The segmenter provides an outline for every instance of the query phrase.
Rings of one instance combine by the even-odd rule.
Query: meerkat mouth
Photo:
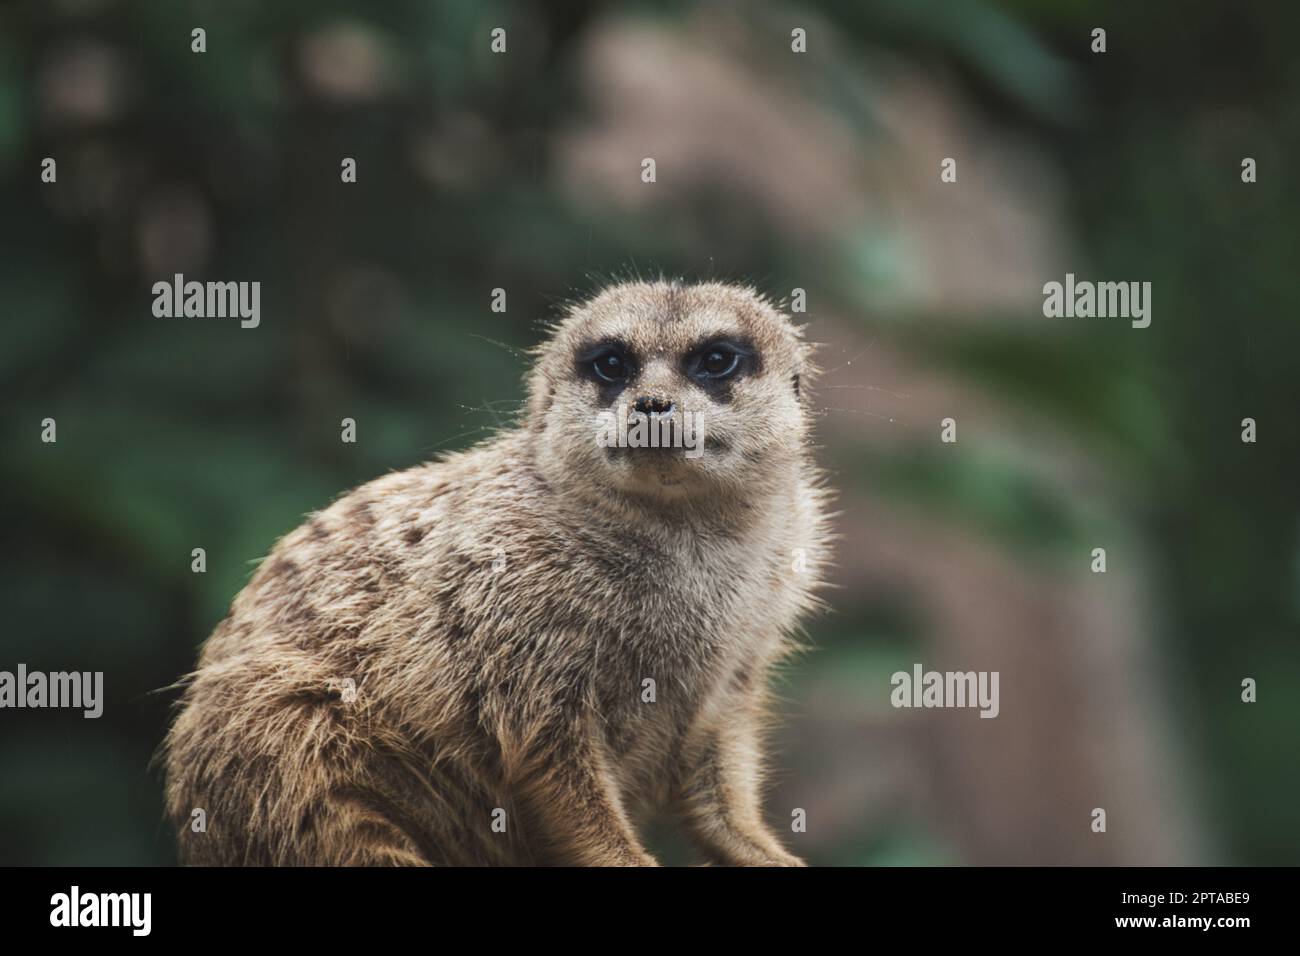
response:
[[[596,414],[596,443],[612,455],[643,452],[657,459],[668,457],[694,459],[703,454],[707,442],[704,419],[702,413],[687,411],[674,411],[662,414],[648,414],[621,409],[617,413],[607,410]]]
[[[626,462],[632,471],[644,473],[658,483],[677,483],[684,479],[691,466],[692,459],[680,448],[646,447],[648,448],[606,448],[606,454],[611,460]]]
[[[714,437],[707,437],[700,445],[699,451],[693,455],[686,447],[669,445],[657,445],[640,447],[630,446],[608,445],[603,448],[607,457],[614,460],[635,462],[639,461],[651,467],[660,467],[671,464],[678,468],[687,462],[697,459],[704,453],[723,455],[730,453],[733,447],[731,442],[725,439]],[[747,453],[746,457],[752,460],[756,457]]]

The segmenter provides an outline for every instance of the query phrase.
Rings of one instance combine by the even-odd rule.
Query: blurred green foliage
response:
[[[789,275],[824,275],[819,294],[850,306],[892,259],[848,240],[829,271],[820,251],[785,242],[724,195],[702,195],[697,242],[684,242],[653,213],[592,215],[556,194],[545,143],[585,110],[571,53],[601,8],[598,4],[253,2],[27,3],[0,10],[0,389],[3,393],[4,665],[108,671],[108,719],[5,713],[0,741],[0,857],[15,863],[165,863],[174,859],[148,762],[167,720],[165,687],[192,666],[196,648],[272,541],[348,486],[468,443],[512,417],[527,348],[554,301],[637,264],[672,273],[762,277],[778,292]],[[1142,334],[1093,325],[1027,336],[1002,323],[955,325],[920,315],[900,333],[918,355],[1061,424],[1123,477],[1119,515],[1155,557],[1163,629],[1158,646],[1177,678],[1179,719],[1200,758],[1223,860],[1265,864],[1300,860],[1295,732],[1300,726],[1300,452],[1296,272],[1300,201],[1286,157],[1295,154],[1300,65],[1289,46],[1298,15],[1287,5],[969,3],[847,2],[817,5],[851,55],[887,48],[963,78],[977,102],[1048,149],[1068,175],[1071,221],[1097,274],[1154,282],[1156,321]],[[885,456],[828,450],[847,487],[868,483],[901,501],[942,511],[1033,558],[1078,542],[1084,517],[1059,493],[988,452],[963,451],[955,467],[910,448]],[[140,273],[142,222],[169,208],[191,209],[209,245],[205,274],[263,281],[262,324],[254,335],[218,323],[149,321],[153,276]],[[865,636],[886,647],[908,626],[846,601],[815,633],[831,669],[856,666]],[[85,123],[46,115],[61,71],[107,57],[103,83],[122,73],[121,103]],[[301,43],[324,32],[328,61],[375,72],[383,96],[314,98],[300,89]],[[822,862],[951,862],[929,833],[864,831]],[[417,156],[465,116],[477,117],[456,186],[432,186]],[[489,63],[485,30],[496,23],[546,38],[528,53]],[[59,200],[37,181],[43,156],[59,156]],[[1236,674],[1260,679],[1260,704],[1236,704]],[[1083,37],[1104,21],[1111,51],[1090,59]],[[360,182],[338,189],[338,156],[358,158]],[[505,282],[512,306],[504,317],[488,312],[489,290]],[[204,23],[210,52],[200,60],[189,51],[189,30]],[[1240,156],[1260,157],[1260,183],[1241,186]],[[1243,416],[1259,420],[1259,444],[1236,442]],[[337,422],[356,418],[362,440],[342,447]],[[362,32],[361,50],[329,34],[340,22]],[[190,548],[207,548],[208,574],[190,573]],[[57,419],[59,443],[39,444],[39,422]],[[672,23],[689,5],[638,8]],[[886,674],[895,665],[888,649],[861,664]],[[191,234],[162,230],[164,245]]]

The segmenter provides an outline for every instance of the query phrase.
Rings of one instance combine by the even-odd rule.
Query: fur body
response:
[[[670,810],[708,859],[725,864],[798,865],[761,819],[762,737],[770,669],[789,651],[798,619],[811,609],[828,554],[821,480],[808,455],[807,350],[794,326],[763,299],[736,286],[659,283],[619,284],[572,310],[538,352],[523,423],[466,452],[375,480],[341,497],[277,543],[205,644],[164,747],[168,811],[177,830],[183,863],[231,865],[530,864],[651,865],[634,824],[648,812]],[[696,462],[664,449],[607,450],[594,441],[593,414],[645,396],[704,414],[707,450]],[[623,358],[624,378],[610,383],[586,366],[593,348],[614,348]],[[697,366],[722,367],[733,344],[744,353],[744,371],[718,381]],[[206,833],[190,828],[195,807],[206,811]]]

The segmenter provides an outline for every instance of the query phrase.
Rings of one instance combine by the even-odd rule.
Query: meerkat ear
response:
[[[540,431],[544,426],[544,418],[554,403],[555,379],[550,351],[558,329],[552,328],[547,331],[546,339],[528,351],[533,364],[526,374],[524,381],[529,428]]]
[[[800,373],[795,373],[792,378],[793,389],[796,396],[800,396]]]
[[[529,419],[530,426],[536,430],[541,430],[544,426],[544,419],[554,401],[554,393],[552,384],[539,368],[529,375],[527,384]]]

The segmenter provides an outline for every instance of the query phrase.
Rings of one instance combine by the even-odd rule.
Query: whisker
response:
[[[851,384],[849,385],[829,385],[821,386],[822,390],[831,389],[859,389],[875,391],[890,395],[902,399],[909,399],[910,395],[881,387],[864,384]]]
[[[476,333],[469,333],[470,337],[484,341],[502,348],[516,357],[528,358],[528,352],[516,346]]]
[[[865,410],[857,409],[850,409],[827,406],[822,406],[820,410],[825,411],[839,412],[851,414],[863,415],[879,419],[888,423],[906,425],[906,421],[895,417],[887,416]]]
[[[876,340],[874,338],[863,350],[843,364],[827,371],[823,374],[829,375],[848,367],[855,361],[859,359],[867,353],[874,345]]]

